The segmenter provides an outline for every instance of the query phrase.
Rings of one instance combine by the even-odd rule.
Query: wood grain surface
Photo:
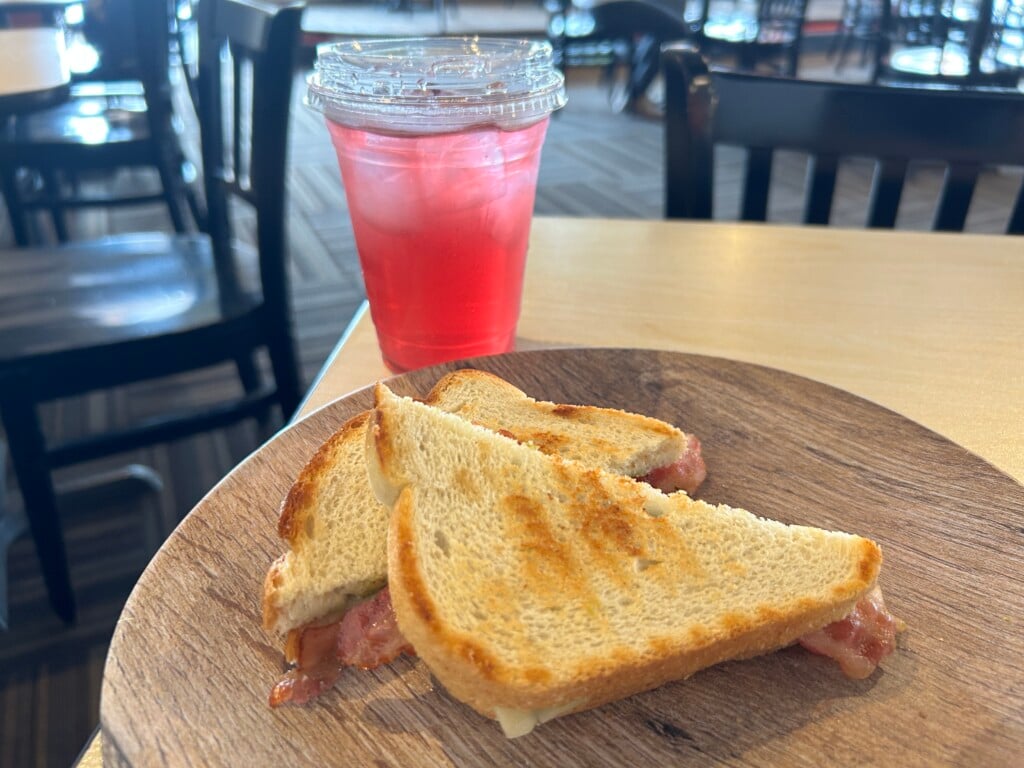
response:
[[[795,647],[749,661],[727,663],[642,695],[546,724],[527,737],[506,741],[498,726],[452,699],[417,660],[405,658],[374,672],[346,672],[334,689],[308,707],[271,710],[266,705],[268,691],[283,667],[281,645],[260,628],[259,599],[265,569],[283,548],[274,531],[278,505],[306,459],[345,419],[371,403],[368,390],[335,402],[282,433],[237,468],[187,517],[142,576],[119,621],[105,670],[101,707],[105,765],[589,765],[660,765],[690,760],[723,764],[852,765],[1010,765],[1024,753],[1024,582],[1020,566],[1024,540],[1024,487],[969,452],[899,415],[841,391],[775,370],[714,358],[652,351],[591,349],[529,352],[477,361],[476,366],[502,375],[537,398],[627,408],[671,421],[703,438],[710,476],[698,495],[780,520],[852,531],[876,539],[886,555],[881,580],[890,608],[910,625],[897,652],[867,681],[847,681],[832,663]],[[393,388],[404,394],[423,394],[450,365],[398,377]]]

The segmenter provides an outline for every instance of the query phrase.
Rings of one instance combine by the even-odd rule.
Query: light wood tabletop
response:
[[[836,386],[889,408],[959,443],[1022,482],[1024,476],[1024,238],[723,223],[537,218],[533,227],[519,329],[519,349],[553,346],[635,347],[705,354],[771,366]],[[381,361],[370,316],[364,306],[312,389],[300,415],[390,374]]]
[[[523,297],[518,348],[590,346],[662,349],[723,357],[778,368],[835,386],[894,410],[964,446],[1020,482],[1024,476],[1024,238],[718,223],[554,218],[535,219]],[[363,306],[315,382],[297,417],[301,418],[337,398],[391,375],[382,363],[370,314]],[[88,748],[81,765],[101,765],[98,737]]]

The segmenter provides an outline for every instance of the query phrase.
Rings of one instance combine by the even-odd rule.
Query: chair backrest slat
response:
[[[949,166],[946,171],[944,182],[940,196],[932,229],[938,231],[959,231],[963,230],[973,195],[981,168],[978,164],[957,163]]]
[[[827,225],[830,221],[832,205],[838,172],[839,155],[831,154],[820,154],[811,156],[808,162],[807,175],[807,183],[808,191],[805,200],[803,223],[810,225]]]
[[[855,157],[880,161],[871,196],[868,226],[894,227],[908,161],[933,161],[952,168],[935,227],[962,229],[977,174],[969,170],[992,166],[1024,166],[1024,94],[1006,91],[902,88],[811,81],[710,70],[696,49],[686,42],[663,46],[666,95],[666,215],[670,217],[711,217],[711,208],[695,203],[713,198],[712,148],[720,144],[746,147],[755,158],[743,194],[742,218],[756,220],[767,206],[766,168],[763,155],[777,149],[807,153],[813,158],[804,217],[810,224],[827,222],[835,181],[834,158]],[[1006,231],[1020,232],[1022,214],[1013,213]]]
[[[1007,232],[1009,234],[1024,234],[1024,184],[1022,184],[1011,212]]]
[[[745,165],[745,182],[742,199],[740,217],[744,221],[766,221],[768,199],[771,177],[773,154],[771,148],[754,147],[749,149]]]
[[[873,228],[894,228],[908,168],[908,161],[901,158],[885,158],[877,161],[868,206],[867,226]]]
[[[229,43],[230,58],[232,69],[231,85],[232,93],[232,140],[231,145],[233,177],[243,187],[247,183],[246,162],[243,152],[245,142],[244,137],[248,135],[249,126],[245,123],[249,115],[246,111],[245,96],[243,89],[245,52],[239,50],[237,46]]]

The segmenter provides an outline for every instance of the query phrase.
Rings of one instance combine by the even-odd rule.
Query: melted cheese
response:
[[[495,707],[495,715],[501,726],[506,738],[516,738],[528,734],[538,725],[578,709],[584,704],[584,700],[577,700],[564,704],[541,709],[525,710],[501,707]]]

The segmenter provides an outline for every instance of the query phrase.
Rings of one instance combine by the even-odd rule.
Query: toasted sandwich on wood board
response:
[[[285,658],[294,666],[273,689],[270,704],[304,703],[332,685],[345,666],[374,667],[410,649],[395,628],[385,588],[387,580],[386,534],[390,512],[373,494],[367,478],[365,443],[369,412],[352,418],[317,451],[295,482],[283,504],[277,530],[290,549],[270,566],[264,585],[263,616],[265,629],[286,637]],[[444,376],[424,400],[432,406],[493,430],[547,453],[555,453],[586,465],[645,480],[667,491],[683,490],[692,494],[706,476],[699,440],[660,420],[612,409],[538,402],[501,378],[476,370],[461,370]]]
[[[488,717],[498,719],[508,737],[523,735],[545,720],[593,707],[680,679],[718,662],[764,654],[842,624],[865,602],[871,603],[883,557],[877,544],[859,536],[766,520],[741,509],[711,505],[680,494],[666,495],[644,483],[552,455],[424,404],[396,396],[380,384],[367,435],[367,464],[373,492],[391,511],[388,533],[388,597],[394,611],[383,613],[450,694]],[[878,634],[895,636],[895,621],[890,618]]]

